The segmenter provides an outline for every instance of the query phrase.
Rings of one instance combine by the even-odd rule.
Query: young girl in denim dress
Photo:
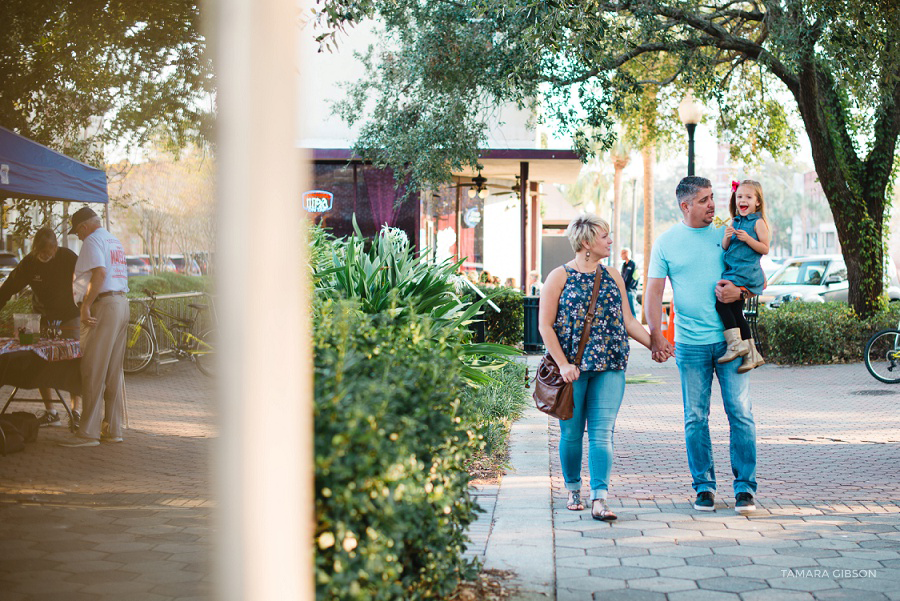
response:
[[[728,346],[726,352],[717,362],[724,364],[743,356],[743,361],[737,373],[745,373],[765,362],[757,350],[748,324],[743,313],[745,295],[760,295],[765,284],[765,276],[760,264],[761,257],[768,253],[770,235],[765,214],[763,192],[759,182],[751,180],[732,183],[732,194],[729,207],[732,221],[725,229],[722,247],[724,251],[725,270],[722,277],[747,291],[740,300],[725,304],[716,300],[716,309],[725,328],[725,337]]]

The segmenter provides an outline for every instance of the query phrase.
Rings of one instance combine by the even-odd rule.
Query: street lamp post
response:
[[[694,158],[695,154],[694,147],[694,135],[697,125],[702,118],[703,108],[694,98],[692,91],[689,90],[679,105],[678,110],[679,118],[686,127],[688,134],[688,176],[693,176],[695,172],[694,163]]]

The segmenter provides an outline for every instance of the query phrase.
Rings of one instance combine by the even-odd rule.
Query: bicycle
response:
[[[897,329],[882,330],[876,333],[869,339],[865,347],[864,356],[866,368],[872,376],[881,382],[888,383],[900,383],[900,322]]]
[[[214,318],[215,314],[212,305],[188,304],[194,311],[192,318],[183,318],[164,311],[156,307],[156,293],[150,290],[144,289],[145,295],[150,298],[150,302],[142,302],[144,310],[136,320],[128,324],[127,329],[124,369],[125,373],[138,373],[146,369],[160,353],[157,327],[165,335],[177,360],[190,359],[205,376],[214,377],[214,345],[216,338],[215,325],[208,327],[198,335],[194,335],[195,326],[202,323],[201,315],[207,313]],[[166,326],[166,320],[171,320],[172,326]]]

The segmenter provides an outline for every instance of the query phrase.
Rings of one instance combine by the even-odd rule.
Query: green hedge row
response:
[[[433,328],[429,317],[406,313],[399,319],[386,312],[365,315],[353,301],[324,301],[317,306],[314,331],[315,371],[316,563],[317,599],[390,600],[442,599],[452,592],[461,577],[474,576],[474,566],[462,558],[467,540],[465,530],[475,517],[476,506],[469,496],[467,462],[484,446],[472,425],[476,421],[474,404],[460,401],[460,391],[466,387],[461,377],[460,342],[451,331]]]
[[[519,352],[503,345],[474,343],[467,322],[475,317],[481,304],[459,296],[459,262],[447,261],[436,264],[417,253],[403,232],[387,227],[372,239],[359,234],[337,239],[313,226],[309,240],[309,266],[314,286],[316,505],[316,566],[317,600],[447,599],[462,578],[474,577],[474,563],[462,558],[468,541],[466,531],[478,508],[469,495],[469,467],[480,465],[484,454],[505,447],[506,426],[525,394],[523,366],[506,363]],[[489,340],[521,342],[521,294],[501,291],[496,302],[506,309],[504,319],[518,310],[518,329],[490,324]]]
[[[129,297],[144,297],[143,289],[147,288],[159,294],[169,294],[189,292],[207,292],[211,290],[211,279],[207,276],[192,276],[175,273],[164,273],[155,275],[129,277]]]
[[[144,296],[143,289],[148,288],[159,294],[170,294],[188,292],[206,292],[211,290],[212,282],[210,278],[205,276],[191,276],[174,273],[166,273],[158,275],[142,276],[133,276],[129,278],[129,291],[128,296],[132,298]],[[12,336],[13,322],[13,313],[32,313],[32,306],[30,289],[26,288],[24,293],[13,299],[0,310],[0,336]]]
[[[774,363],[797,364],[823,364],[861,361],[866,343],[870,336],[881,329],[896,328],[900,317],[900,306],[888,306],[866,320],[860,319],[848,304],[839,302],[817,303],[792,302],[773,310],[763,309],[759,316],[758,329],[766,360]]]

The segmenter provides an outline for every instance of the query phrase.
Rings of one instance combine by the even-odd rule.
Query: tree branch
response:
[[[626,53],[613,60],[610,69],[617,68],[635,56],[648,52],[676,52],[681,49],[688,48],[715,47],[727,50],[734,50],[745,54],[750,58],[764,64],[796,95],[799,89],[799,80],[792,71],[761,45],[767,36],[762,36],[759,43],[734,35],[723,27],[702,16],[679,9],[668,7],[650,8],[652,14],[668,18],[672,21],[685,25],[707,35],[695,40],[681,40],[670,43],[649,43],[637,47],[630,52],[638,52],[629,58]],[[625,3],[601,3],[599,9],[619,13],[633,12]],[[746,16],[750,20],[765,22],[766,14],[761,11],[750,11]],[[607,69],[605,65],[598,71]]]
[[[890,92],[884,88],[884,99],[881,105],[881,110],[875,122],[874,130],[875,134],[875,141],[864,163],[867,180],[874,182],[887,182],[893,167],[893,159],[897,144],[897,139],[900,134],[900,81],[898,81]],[[883,75],[883,79],[887,76]]]
[[[635,82],[638,85],[656,85],[660,87],[663,87],[674,82],[680,74],[684,72],[686,66],[686,62],[682,62],[681,66],[669,77],[662,80],[639,80]]]

